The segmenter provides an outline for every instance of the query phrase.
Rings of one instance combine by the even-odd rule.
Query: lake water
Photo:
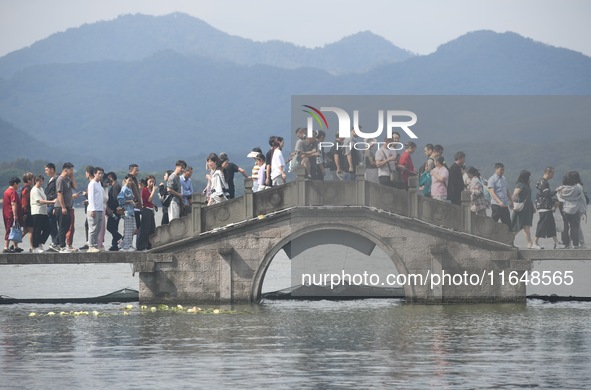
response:
[[[129,311],[121,304],[99,305],[48,305],[34,304],[0,305],[0,388],[226,388],[427,388],[504,388],[527,387],[556,388],[591,388],[591,302],[565,302],[552,304],[530,299],[524,304],[429,306],[404,304],[402,300],[319,301],[264,301],[259,304],[214,307],[221,312],[214,314],[211,307],[197,314],[182,311],[142,309],[135,303]],[[21,298],[36,297],[72,297],[101,295],[125,287],[138,288],[137,275],[132,276],[130,265],[46,265],[42,266],[0,266],[0,294]],[[290,262],[282,252],[274,260],[265,279],[264,290],[271,291],[291,285]],[[84,241],[83,219],[79,217],[75,246],[81,246]],[[373,260],[379,266],[379,252]]]
[[[280,301],[220,308],[233,312],[217,314],[196,314],[181,312],[139,310],[136,304],[127,316],[121,305],[13,305],[0,307],[0,386],[7,388],[181,388],[396,388],[504,388],[527,387],[556,388],[591,388],[591,303],[545,304],[534,300],[522,305],[483,305],[429,306],[407,305],[397,300],[360,300],[355,301]],[[40,315],[44,312],[96,310],[100,315]]]

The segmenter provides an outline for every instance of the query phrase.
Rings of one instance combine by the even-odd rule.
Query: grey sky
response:
[[[382,36],[402,48],[421,54],[433,52],[439,45],[473,30],[488,29],[499,32],[512,31],[541,42],[578,51],[591,56],[591,0],[430,0],[306,0],[290,1],[268,0],[217,0],[213,1],[185,0],[0,0],[0,56],[27,46],[56,32],[101,20],[111,20],[121,14],[138,13],[153,15],[163,15],[178,11],[200,18],[216,28],[230,34],[261,41],[277,39],[309,47],[321,46],[357,32],[368,30]]]

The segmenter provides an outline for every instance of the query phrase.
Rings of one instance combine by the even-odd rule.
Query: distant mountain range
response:
[[[258,42],[227,34],[212,27],[203,21],[180,12],[164,16],[130,15],[121,16],[112,21],[88,24],[55,34],[28,47],[8,54],[0,59],[0,78],[7,78],[26,67],[33,65],[59,63],[84,63],[108,60],[128,62],[141,60],[159,52],[169,50],[188,56],[194,55],[219,60],[225,60],[244,65],[262,64],[287,69],[310,67],[321,69],[335,74],[366,71],[376,66],[405,60],[414,56],[410,52],[397,47],[383,38],[369,32],[361,32],[320,48],[311,49],[280,41]]]
[[[292,95],[344,94],[365,95],[591,95],[591,58],[570,50],[553,47],[514,34],[479,31],[467,34],[441,46],[433,54],[422,56],[414,55],[369,32],[360,33],[321,48],[309,49],[282,42],[257,42],[225,34],[194,18],[180,13],[159,17],[137,15],[120,17],[113,21],[96,23],[53,35],[31,46],[0,58],[0,125],[2,144],[17,145],[24,139],[36,139],[34,153],[24,148],[22,157],[33,153],[40,158],[61,159],[75,153],[87,159],[82,164],[101,160],[121,167],[132,161],[147,163],[200,156],[211,151],[225,151],[242,155],[255,145],[265,147],[267,137],[272,134],[291,136],[290,101]],[[469,142],[465,134],[448,131],[443,134],[434,129],[423,138],[438,143]],[[565,136],[558,128],[554,134],[543,134],[548,144]],[[491,135],[474,128],[473,140],[486,140]],[[520,141],[536,138],[536,134],[518,134]],[[0,161],[10,160],[15,153],[2,153]],[[569,129],[571,137],[581,137],[580,130]]]

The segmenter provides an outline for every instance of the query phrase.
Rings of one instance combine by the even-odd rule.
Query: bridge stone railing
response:
[[[305,181],[303,169],[298,172],[296,180],[281,186],[254,193],[252,189],[252,179],[245,180],[245,195],[210,207],[205,204],[205,198],[200,194],[193,194],[192,213],[185,217],[173,220],[170,224],[158,227],[155,233],[150,239],[154,248],[195,237],[215,229],[253,219],[259,216],[299,207],[320,206],[351,206],[373,208],[462,232],[494,241],[512,245],[514,236],[508,229],[506,225],[494,222],[490,217],[482,217],[470,212],[470,194],[466,190],[462,195],[462,205],[459,206],[425,197],[419,195],[417,188],[417,177],[410,177],[408,191],[388,187],[364,180],[364,168],[357,168],[355,181]]]

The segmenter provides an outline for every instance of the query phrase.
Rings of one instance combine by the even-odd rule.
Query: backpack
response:
[[[483,181],[481,177],[478,178],[478,179],[481,185],[482,185],[484,197],[486,201],[490,203],[492,198],[491,199],[491,195],[487,187],[485,186]]]
[[[423,185],[423,194],[426,196],[430,196],[431,192],[431,182],[432,184],[431,176],[429,171],[425,171],[419,175],[419,187]]]

